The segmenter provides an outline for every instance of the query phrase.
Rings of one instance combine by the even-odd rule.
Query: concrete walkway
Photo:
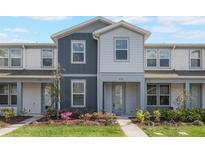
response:
[[[117,117],[117,121],[128,138],[129,137],[148,137],[137,125],[132,123],[131,120],[127,117]]]
[[[34,121],[38,120],[39,119],[43,117],[40,115],[36,115],[30,118],[20,122],[17,124],[10,125],[9,127],[3,128],[0,129],[0,136],[4,136],[4,135],[13,131],[21,127],[29,124],[33,122]]]

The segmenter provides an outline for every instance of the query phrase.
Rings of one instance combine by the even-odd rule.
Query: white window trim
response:
[[[169,58],[160,58],[160,54],[161,50],[164,50],[162,49],[158,49],[159,61],[159,68],[170,68],[171,62],[170,64],[171,58],[171,50],[170,49],[166,49],[169,53]],[[169,66],[161,66],[160,64],[160,60],[163,59],[168,59],[169,61]]]
[[[23,52],[22,48],[10,48],[9,51],[9,66],[12,68],[21,68],[23,64],[22,65],[23,61]],[[19,56],[13,57],[11,57],[11,49],[20,49],[21,51],[21,56],[17,57]],[[20,66],[12,66],[12,59],[16,59],[14,58],[20,58],[21,59],[20,62],[21,63]]]
[[[86,80],[71,80],[71,107],[76,108],[82,108],[86,107]],[[73,102],[73,94],[83,94],[84,96],[84,104],[82,105],[74,105]],[[84,93],[73,93],[73,83],[83,83],[84,85]]]
[[[42,48],[41,51],[41,67],[44,68],[53,68],[54,64],[54,49],[50,48]],[[44,66],[43,63],[43,59],[45,58],[47,58],[43,56],[43,51],[46,50],[52,50],[52,65],[50,66]],[[46,57],[48,58],[50,58],[50,57]]]
[[[129,39],[127,38],[122,38],[118,37],[120,38],[115,38],[114,41],[114,57],[116,58],[114,58],[116,62],[128,62],[129,60]],[[116,48],[116,44],[117,40],[126,40],[127,42],[127,49],[118,49]],[[127,59],[117,59],[116,56],[117,50],[123,50],[127,51]]]
[[[10,53],[8,48],[2,48],[0,49],[7,50],[8,54],[8,56],[6,57],[0,57],[0,59],[8,59],[8,65],[6,66],[0,66],[0,68],[8,68],[9,66],[9,62],[10,64],[9,59],[9,55]]]
[[[202,67],[202,50],[200,49],[190,49],[189,52],[189,63],[190,69],[201,69]],[[200,66],[198,67],[193,67],[191,64],[191,60],[193,59],[197,59],[196,58],[192,58],[191,55],[191,54],[193,50],[199,50],[200,52],[200,58],[197,58],[198,59],[200,60]]]
[[[155,68],[159,67],[158,66],[158,50],[154,48],[150,48],[152,49],[146,49],[146,54],[145,52],[146,56],[146,67],[150,69]],[[155,50],[156,52],[156,66],[148,66],[147,59],[148,61],[147,50]],[[149,57],[149,59],[150,59],[150,58]]]
[[[156,85],[156,95],[154,94],[150,94],[146,93],[146,97],[151,96],[156,96],[157,97],[156,100],[156,102],[157,100],[156,105],[149,105],[148,102],[148,100],[146,104],[148,107],[170,107],[171,105],[171,88],[170,84],[159,84],[155,83],[157,84],[153,83],[155,84],[149,83],[146,85]],[[160,105],[160,96],[169,96],[169,105]],[[169,87],[169,94],[160,94],[160,86],[162,85],[168,85]]]
[[[71,40],[71,64],[86,64],[86,40]],[[84,51],[83,52],[73,51],[73,43],[83,43],[84,47]],[[83,53],[84,57],[83,61],[81,62],[77,61],[79,62],[73,61],[73,53]]]

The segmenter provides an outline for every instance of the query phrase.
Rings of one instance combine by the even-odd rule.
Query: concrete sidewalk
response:
[[[135,124],[133,124],[131,120],[127,117],[117,117],[117,121],[128,138],[129,137],[149,137]]]
[[[39,119],[43,117],[40,115],[36,115],[30,118],[20,122],[17,124],[10,125],[9,127],[3,128],[0,129],[0,136],[4,136],[4,135],[13,131],[21,127],[29,124],[33,122],[34,121],[38,120]]]

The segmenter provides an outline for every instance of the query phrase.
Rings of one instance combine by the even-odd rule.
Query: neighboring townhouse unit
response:
[[[54,67],[57,63],[57,52],[56,48],[54,44],[32,43],[1,43],[0,46],[0,109],[7,108],[13,108],[17,114],[21,114],[23,112],[27,112],[31,114],[39,114],[45,111],[46,107],[50,105],[51,101],[50,100],[50,93],[48,92],[50,88],[49,83],[53,82],[52,81],[52,72]]]
[[[61,85],[61,109],[67,110],[80,109],[87,109],[90,111],[99,111],[111,112],[120,115],[133,115],[136,109],[145,109],[152,110],[158,108],[164,108],[177,107],[177,97],[185,93],[191,96],[191,100],[187,101],[187,108],[205,108],[205,44],[145,44],[151,33],[145,30],[124,21],[114,22],[108,19],[101,17],[97,17],[88,21],[56,33],[51,36],[55,44],[0,44],[0,108],[10,107],[14,107],[18,114],[24,109],[28,112],[37,114],[45,112],[46,108],[51,104],[50,87],[53,77],[52,72],[58,64],[63,70],[62,74],[63,78]]]

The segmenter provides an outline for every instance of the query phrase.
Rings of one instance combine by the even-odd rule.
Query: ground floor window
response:
[[[17,103],[17,85],[15,84],[9,84],[4,83],[0,84],[0,105],[16,105]]]
[[[85,102],[86,86],[86,81],[84,80],[72,80],[71,83],[71,106],[74,107],[85,107],[86,105],[85,106],[86,102],[85,104],[86,100]]]
[[[168,84],[147,84],[147,105],[156,106],[166,106],[170,105],[170,85]]]

